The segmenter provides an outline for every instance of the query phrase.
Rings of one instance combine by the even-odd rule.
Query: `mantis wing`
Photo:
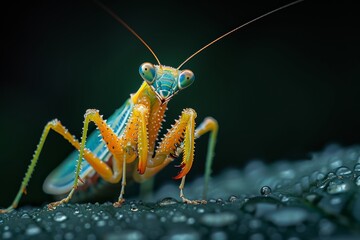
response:
[[[51,194],[58,195],[66,193],[70,191],[72,187],[74,182],[76,163],[78,159],[79,155],[79,150],[74,150],[60,165],[51,172],[45,180],[43,185],[43,189],[45,193]],[[114,131],[119,137],[122,133],[125,127],[128,118],[129,118],[133,105],[130,97],[122,106],[113,113],[107,121],[107,123]],[[87,139],[86,146],[90,151],[100,159],[106,163],[112,156],[102,138],[99,131],[96,130],[91,133]],[[95,174],[95,170],[91,166],[84,158],[82,162],[82,167],[79,175],[81,179],[85,179],[89,176]]]

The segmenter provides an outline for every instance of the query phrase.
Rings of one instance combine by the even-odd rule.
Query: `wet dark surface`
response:
[[[178,197],[177,185],[165,185],[148,200],[128,199],[122,208],[114,208],[111,202],[90,204],[67,204],[59,207],[53,211],[48,211],[46,206],[40,208],[22,207],[15,211],[0,216],[0,238],[5,239],[197,239],[274,239],[360,239],[360,146],[344,148],[332,144],[321,152],[312,154],[312,159],[289,162],[283,160],[268,166],[260,161],[253,161],[242,170],[227,170],[212,179],[209,194],[208,205],[187,205],[172,197]],[[185,189],[188,198],[198,198],[202,191],[202,178],[187,184]]]

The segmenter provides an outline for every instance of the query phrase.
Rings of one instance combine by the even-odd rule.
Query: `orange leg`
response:
[[[141,175],[134,171],[134,179],[139,182],[142,182],[152,177],[166,166],[182,153],[183,155],[183,159],[181,165],[182,168],[180,172],[174,179],[178,179],[182,178],[179,188],[180,190],[180,196],[183,202],[192,204],[205,203],[207,202],[204,200],[190,200],[186,198],[183,192],[185,181],[185,177],[191,168],[193,162],[194,152],[194,139],[198,138],[211,130],[211,135],[209,143],[207,158],[207,165],[211,170],[211,161],[213,157],[213,153],[218,126],[218,125],[215,119],[208,117],[194,131],[195,125],[196,112],[192,109],[184,109],[180,117],[164,137],[157,150],[154,158],[150,160],[146,169],[145,173]],[[210,170],[209,172],[204,174],[210,174]],[[205,193],[203,197],[205,198]],[[205,188],[207,188],[206,184]]]
[[[104,174],[100,174],[105,180],[112,183],[117,182],[122,178],[122,187],[118,201],[113,204],[117,207],[121,206],[124,201],[123,196],[125,191],[126,179],[126,164],[133,162],[138,155],[139,161],[138,169],[141,174],[142,165],[146,162],[148,151],[148,140],[146,127],[149,109],[146,105],[142,104],[135,105],[131,116],[122,136],[118,137],[110,127],[106,123],[103,119],[98,110],[90,109],[86,111],[85,116],[82,138],[79,150],[79,158],[76,170],[73,187],[67,197],[59,201],[50,204],[48,208],[54,208],[59,205],[69,201],[77,187],[81,165],[81,159],[87,155],[87,150],[85,150],[85,145],[87,136],[88,126],[90,122],[94,122],[101,134],[103,139],[112,155],[114,156],[113,161],[113,169]],[[85,158],[91,166],[98,164],[98,160],[89,159]],[[101,173],[104,169],[98,169],[94,168],[97,172]]]
[[[58,133],[77,149],[80,150],[80,144],[70,132],[63,126],[59,120],[55,119],[49,122],[48,122],[44,129],[39,142],[24,178],[22,182],[19,190],[11,205],[5,209],[0,209],[0,213],[9,212],[16,208],[23,194],[26,190],[26,188],[30,180],[31,176],[34,171],[40,155],[46,140],[49,132],[52,130]],[[85,150],[83,156],[88,162],[92,163],[93,168],[104,178],[109,178],[106,176],[111,176],[112,174],[111,168],[105,163],[99,159],[93,154],[87,150]],[[119,179],[122,176],[118,176]]]

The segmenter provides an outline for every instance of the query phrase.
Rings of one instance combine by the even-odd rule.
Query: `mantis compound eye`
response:
[[[184,89],[188,87],[194,82],[195,78],[195,77],[192,71],[188,70],[184,70],[179,74],[178,81],[178,86],[180,90]]]
[[[139,72],[141,76],[148,84],[152,84],[154,82],[156,74],[156,71],[154,65],[148,62],[146,62],[142,64],[141,65],[139,68]]]

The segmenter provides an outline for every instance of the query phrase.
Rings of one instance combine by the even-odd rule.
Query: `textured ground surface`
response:
[[[227,170],[212,179],[209,195],[209,202],[205,205],[187,205],[168,197],[178,195],[177,185],[166,185],[161,189],[148,201],[127,201],[122,208],[113,208],[112,203],[96,204],[67,204],[50,212],[43,208],[32,208],[22,207],[15,211],[0,216],[0,238],[5,239],[151,239],[217,239],[250,239],[254,240],[271,239],[277,240],[286,239],[330,239],[337,240],[360,239],[360,145],[344,148],[333,145],[318,153],[314,153],[311,159],[293,162],[281,161],[266,166],[262,161],[253,161],[242,170]],[[202,179],[188,184],[186,189],[189,197],[198,198],[202,191]]]

